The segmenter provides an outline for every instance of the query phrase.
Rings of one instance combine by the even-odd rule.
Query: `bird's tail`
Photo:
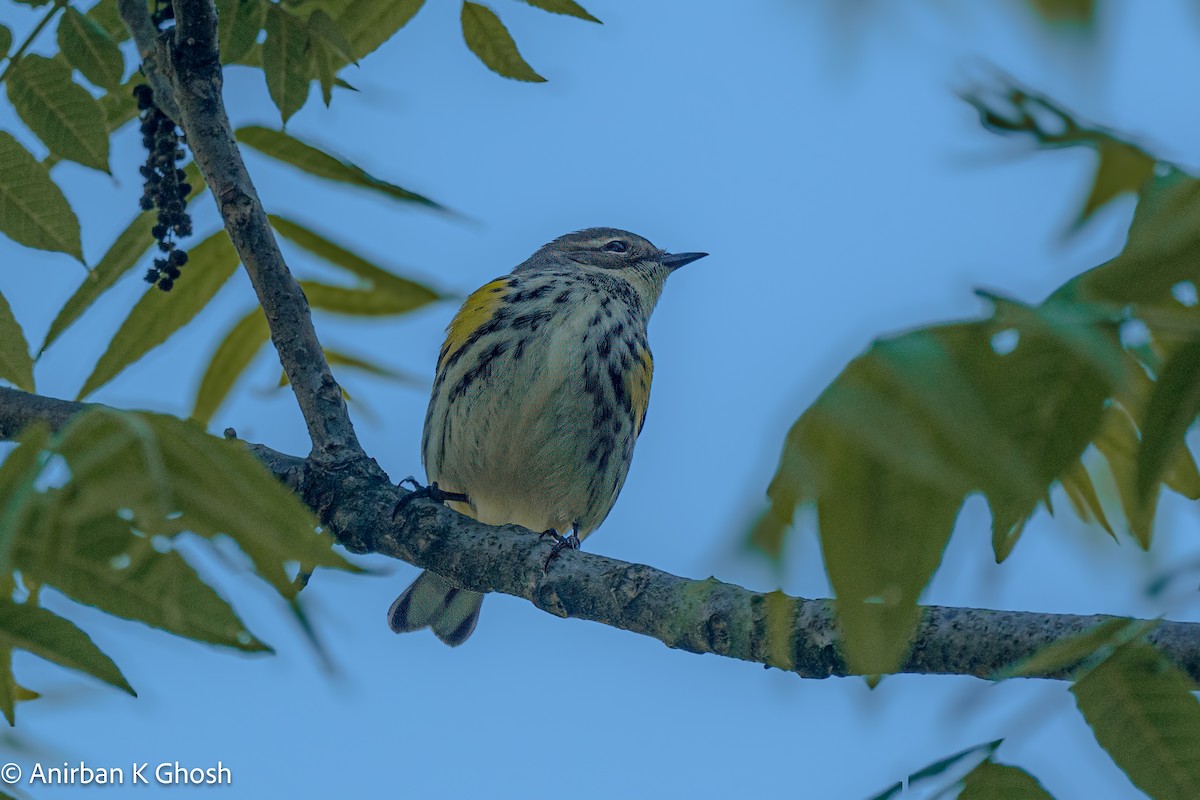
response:
[[[389,609],[389,624],[393,631],[400,633],[419,630],[429,626],[441,641],[452,647],[462,644],[475,630],[484,594],[457,588],[446,578],[425,570],[394,602]]]

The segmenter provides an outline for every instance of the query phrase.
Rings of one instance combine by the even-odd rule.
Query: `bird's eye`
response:
[[[605,252],[620,253],[625,253],[628,249],[628,243],[622,240],[616,239],[604,244],[601,249]]]

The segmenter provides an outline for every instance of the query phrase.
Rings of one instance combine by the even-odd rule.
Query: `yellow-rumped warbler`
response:
[[[668,254],[637,235],[613,228],[592,228],[562,236],[543,247],[507,275],[492,281],[471,294],[451,322],[440,355],[423,431],[422,458],[433,495],[459,511],[489,525],[516,524],[554,537],[551,559],[565,547],[573,547],[599,526],[612,508],[628,472],[635,443],[644,422],[652,376],[652,359],[647,340],[647,324],[669,273],[706,255],[701,253]],[[425,571],[398,597],[389,610],[389,625],[398,633],[430,627],[442,641],[454,647],[466,640],[475,628],[484,595],[455,587],[444,577]]]

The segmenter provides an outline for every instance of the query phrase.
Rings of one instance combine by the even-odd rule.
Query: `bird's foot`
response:
[[[569,535],[565,537],[561,536],[556,530],[552,530],[543,531],[538,538],[551,538],[554,542],[550,552],[545,561],[543,571],[547,573],[551,563],[565,550],[580,550],[581,542],[575,530]]]
[[[398,487],[403,487],[407,484],[412,486],[412,490],[400,498],[393,509],[393,520],[399,512],[410,503],[419,498],[427,498],[436,503],[444,503],[449,501],[469,503],[469,497],[464,493],[443,491],[438,486],[437,482],[433,482],[426,486],[419,483],[412,475],[399,482]]]

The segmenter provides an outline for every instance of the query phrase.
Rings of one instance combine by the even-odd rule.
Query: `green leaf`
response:
[[[1057,641],[1041,649],[1029,657],[1000,671],[993,679],[1000,680],[1016,677],[1037,677],[1066,671],[1084,665],[1099,654],[1107,654],[1112,648],[1141,637],[1157,627],[1158,622],[1123,618],[1110,618],[1080,633]]]
[[[858,674],[879,675],[897,671],[907,655],[921,613],[916,601],[939,564],[963,499],[960,495],[903,477],[860,453],[848,448],[842,455],[826,452],[830,473],[828,487],[816,501],[820,538],[827,571],[836,595],[836,613],[843,636],[842,646],[848,665]],[[852,500],[871,496],[871,503]]]
[[[324,348],[327,363],[332,367],[338,366],[360,371],[398,383],[414,385],[419,384],[420,380],[410,374],[387,367],[366,359],[348,354],[329,348]],[[287,374],[281,371],[278,387],[288,386]]]
[[[201,381],[190,416],[205,426],[209,423],[239,377],[262,347],[269,339],[270,331],[261,309],[256,306],[228,332],[215,351]]]
[[[115,411],[101,407],[74,418],[62,434],[57,448],[70,467],[77,508],[99,511],[131,508],[137,528],[149,534],[173,535],[186,530],[209,539],[223,534],[232,538],[253,562],[257,572],[287,599],[298,591],[284,569],[292,562],[351,570],[355,569],[333,551],[329,535],[313,533],[315,522],[308,508],[261,466],[241,443],[210,437],[198,424],[161,415]]]
[[[279,5],[271,4],[267,11],[265,25],[267,37],[263,45],[263,66],[270,95],[280,112],[284,123],[306,103],[313,71],[308,40],[308,29],[304,22]]]
[[[40,163],[10,134],[0,130],[0,231],[18,243],[33,248],[61,252],[71,255],[83,262],[79,222],[62,192],[52,180],[46,167]]]
[[[13,40],[11,30],[6,26],[0,24],[0,59],[8,55]]]
[[[121,85],[124,72],[124,60],[116,41],[98,24],[68,5],[59,23],[58,32],[58,43],[61,51],[73,67],[77,69],[93,84],[111,91],[118,89]]]
[[[1200,499],[1200,471],[1190,450],[1186,446],[1175,450],[1163,479],[1164,484],[1169,488],[1189,499],[1194,500]]]
[[[131,36],[119,13],[118,0],[100,0],[84,14],[96,24],[115,41],[119,43],[129,40]]]
[[[352,47],[352,52],[361,59],[375,50],[411,20],[424,4],[424,0],[391,0],[385,3],[374,0],[354,0],[348,3],[328,3],[326,9]]]
[[[1073,225],[1077,230],[1101,208],[1122,194],[1138,191],[1153,174],[1156,160],[1150,153],[1101,127],[1082,123],[1071,113],[1050,99],[1004,78],[1009,84],[1003,94],[993,90],[968,92],[963,98],[978,110],[984,127],[1001,134],[1029,134],[1041,148],[1086,147],[1096,150],[1096,165],[1088,195]],[[1085,6],[1090,17],[1092,0],[1032,0],[1035,4],[1049,6]]]
[[[567,15],[597,23],[601,23],[601,21],[589,13],[581,6],[572,0],[523,0],[530,5],[554,13]]]
[[[1129,531],[1144,549],[1148,549],[1151,541],[1156,510],[1156,503],[1139,501],[1136,488],[1136,462],[1139,440],[1137,428],[1129,418],[1125,410],[1118,406],[1112,406],[1105,411],[1102,424],[1093,443],[1106,459],[1115,482]]]
[[[21,119],[56,156],[108,172],[109,139],[102,107],[85,89],[71,81],[71,69],[58,61],[36,55],[26,55],[13,66],[6,83],[9,98]]]
[[[12,672],[12,650],[7,648],[0,648],[0,710],[11,726],[15,726],[15,708],[17,702],[35,699],[41,695],[18,684]],[[0,798],[9,796],[0,793]]]
[[[312,175],[374,191],[394,199],[418,204],[442,210],[442,206],[428,198],[372,176],[361,168],[347,161],[335,157],[313,146],[282,132],[257,126],[239,128],[236,134],[238,141],[270,157],[296,167]]]
[[[968,748],[948,757],[940,759],[909,775],[907,781],[911,789],[915,785],[943,775],[956,768],[962,768],[965,762],[969,762],[974,759],[985,760],[991,758],[1004,740],[999,739],[990,742]]]
[[[42,454],[49,442],[50,436],[49,426],[39,421],[21,432],[18,445],[0,465],[0,575],[7,575],[10,571],[10,551],[16,532],[31,512],[36,501],[35,483],[45,463]]]
[[[981,763],[965,777],[962,790],[956,800],[1054,800],[1045,789],[1038,780],[1024,770],[1014,766],[998,764],[989,760]]]
[[[1071,687],[1078,706],[1100,744],[1137,787],[1157,800],[1192,800],[1200,795],[1200,702],[1193,694],[1197,687],[1187,676],[1164,659],[1158,651],[1146,644],[1133,642],[1120,648]]]
[[[918,617],[917,598],[937,566],[961,504],[971,493],[985,494],[993,514],[993,538],[998,560],[1005,557],[1054,482],[1077,462],[1095,435],[1122,370],[1111,368],[1121,347],[1115,331],[1089,316],[1072,317],[1061,308],[997,308],[997,319],[931,327],[874,343],[867,353],[854,360],[800,418],[789,433],[780,465],[768,491],[773,508],[751,534],[776,553],[781,549],[780,526],[792,521],[799,505],[815,501],[827,571],[834,588],[847,658],[854,671],[878,675],[899,667]],[[993,346],[993,336],[1008,329],[1017,334],[1017,346],[1001,353]]]
[[[89,636],[69,621],[46,610],[32,605],[15,603],[5,598],[0,598],[0,647],[24,650],[46,660],[92,676],[132,695],[137,696],[113,661],[96,646]]]
[[[58,313],[51,325],[42,348],[42,353],[88,308],[119,279],[135,266],[153,244],[152,227],[157,224],[155,211],[145,211],[138,214],[130,224],[118,237]],[[187,199],[189,203],[207,188],[193,161],[185,167],[186,181],[193,187]]]
[[[411,304],[370,288],[356,289],[333,285],[315,281],[300,281],[300,285],[313,309],[334,313],[355,316],[392,316],[405,313],[413,308]]]
[[[138,116],[137,102],[132,95],[132,88],[137,82],[141,82],[140,77],[136,74],[134,80],[104,94],[98,101],[104,112],[106,127],[110,134],[116,131]]]
[[[1156,489],[1175,451],[1187,447],[1183,437],[1200,412],[1200,338],[1179,345],[1163,366],[1148,401],[1144,417],[1140,423],[1141,440],[1136,459],[1136,492],[1138,500],[1144,505],[1156,498]]]
[[[238,256],[225,232],[221,230],[191,249],[186,273],[170,292],[163,292],[153,287],[149,288],[124,321],[80,391],[78,398],[83,398],[110,381],[125,368],[162,343],[191,320],[229,279],[239,264]]]
[[[53,490],[42,497],[38,516],[19,533],[13,551],[14,565],[27,579],[54,587],[75,600],[122,618],[139,621],[182,637],[251,652],[267,651],[268,647],[251,635],[231,607],[173,550],[159,552],[145,536],[135,535],[126,521],[112,513],[95,514],[73,502],[69,490]]]
[[[497,15],[488,7],[467,1],[462,6],[461,21],[464,38],[468,47],[489,69],[505,77],[528,82],[546,82],[544,78],[534,71],[519,53],[515,42]]]
[[[1116,539],[1116,534],[1106,515],[1089,472],[1080,459],[1071,465],[1060,477],[1061,484],[1079,518],[1087,523],[1098,523],[1111,536]]]
[[[1084,26],[1090,25],[1094,17],[1095,7],[1095,0],[1029,0],[1029,4],[1040,14],[1047,23],[1060,24],[1070,24]]]
[[[346,61],[357,64],[352,45],[338,26],[328,14],[323,9],[316,9],[308,18],[309,35],[325,42],[336,53]]]
[[[1081,225],[1101,208],[1123,194],[1138,191],[1142,184],[1154,175],[1155,160],[1142,149],[1122,141],[1114,139],[1101,139],[1096,146],[1098,162],[1089,193],[1081,210],[1076,224]]]
[[[321,90],[323,103],[328,109],[332,100],[332,91],[337,82],[335,71],[334,56],[329,45],[319,40],[312,39],[312,59]]]
[[[900,797],[904,790],[903,782],[899,781],[873,796],[868,800],[892,800],[895,798]]]
[[[371,302],[373,308],[390,308],[391,310],[376,313],[404,313],[440,299],[440,294],[420,284],[398,276],[329,240],[305,226],[277,215],[269,215],[270,222],[277,232],[300,247],[330,263],[337,266],[366,281],[379,297]]]
[[[219,49],[222,64],[236,63],[247,55],[255,44],[259,33],[264,25],[267,7],[263,0],[217,0]]]
[[[1162,301],[1176,284],[1188,280],[1200,286],[1200,181],[1178,170],[1172,170],[1143,184],[1124,248],[1117,257],[1080,275],[1055,292],[1055,296],[1076,297],[1081,300],[1110,302],[1121,308],[1129,303]]]
[[[33,361],[29,353],[29,346],[20,325],[13,315],[11,308],[4,296],[0,293],[0,379],[6,380],[27,392],[34,392]]]

